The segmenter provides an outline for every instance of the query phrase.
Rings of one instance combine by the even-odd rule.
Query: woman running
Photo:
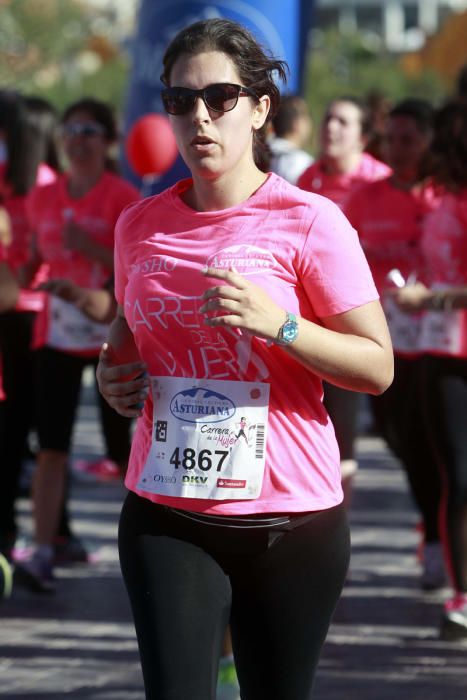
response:
[[[68,171],[55,182],[32,193],[28,204],[30,219],[35,228],[36,245],[39,258],[48,265],[50,279],[67,278],[79,286],[92,289],[103,289],[113,274],[114,223],[125,206],[139,198],[137,190],[113,172],[113,165],[109,158],[109,149],[118,137],[113,111],[104,103],[88,98],[68,106],[62,118],[63,145],[69,165]],[[53,590],[54,541],[58,532],[66,488],[66,475],[74,420],[79,398],[82,372],[86,365],[96,364],[101,344],[107,330],[101,323],[93,322],[71,303],[51,294],[36,325],[35,334],[36,356],[37,426],[39,445],[33,488],[35,527],[35,549],[30,559],[19,564],[16,570],[18,581],[39,592]],[[102,416],[108,448],[114,452],[113,460],[126,466],[129,449],[129,424],[102,402]]]
[[[447,582],[439,534],[438,517],[441,494],[441,486],[438,467],[431,448],[425,438],[425,430],[421,412],[421,353],[418,347],[418,331],[421,317],[419,313],[408,315],[399,309],[392,298],[394,290],[416,279],[424,279],[424,265],[421,247],[421,240],[424,223],[437,205],[439,198],[430,175],[429,154],[433,130],[434,110],[427,101],[417,98],[408,98],[393,106],[386,120],[383,140],[386,160],[393,169],[389,177],[364,185],[351,194],[345,208],[345,213],[358,233],[383,304],[391,334],[395,355],[395,378],[389,390],[381,396],[372,397],[370,404],[378,427],[390,447],[399,459],[406,472],[412,495],[422,517],[423,539],[420,549],[422,564],[421,586],[425,589],[441,588]]]
[[[229,620],[241,694],[245,700],[308,700],[319,656],[348,568],[349,538],[334,431],[322,403],[322,378],[350,389],[380,394],[392,380],[392,352],[388,331],[369,269],[355,233],[339,208],[324,198],[301,191],[278,176],[258,169],[266,124],[277,107],[279,95],[274,76],[284,77],[285,64],[266,53],[244,27],[222,18],[196,22],[176,35],[164,55],[162,98],[182,155],[193,175],[160,194],[127,208],[117,223],[115,281],[119,309],[98,366],[98,381],[105,398],[125,416],[139,416],[126,481],[129,490],[120,519],[119,544],[122,570],[134,614],[147,697],[152,700],[214,700],[223,636]],[[249,417],[251,448],[230,449],[242,417]]]
[[[371,123],[369,111],[364,102],[352,96],[344,96],[335,99],[329,103],[320,126],[319,139],[320,144],[319,157],[298,179],[297,185],[304,190],[322,195],[329,198],[343,209],[352,192],[362,185],[388,176],[391,172],[389,166],[367,153],[365,149],[371,134]],[[361,397],[355,392],[344,391],[331,383],[324,382],[324,401],[335,428],[340,452],[342,476],[346,503],[350,505],[353,477],[358,467],[355,455],[355,441],[357,433],[357,420]]]
[[[442,107],[436,115],[433,147],[434,167],[437,179],[444,189],[440,204],[426,220],[421,245],[427,271],[427,285],[420,283],[402,288],[395,297],[402,309],[411,312],[424,309],[418,344],[423,353],[423,409],[425,422],[425,438],[431,446],[439,465],[442,488],[441,509],[441,533],[444,541],[446,562],[451,575],[453,595],[446,603],[441,626],[442,637],[449,638],[467,638],[467,434],[466,429],[467,401],[467,138],[467,105],[460,101],[453,101]]]

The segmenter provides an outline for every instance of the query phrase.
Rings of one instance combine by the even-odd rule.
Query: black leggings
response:
[[[324,381],[323,385],[324,393],[324,404],[326,409],[333,424],[340,454],[341,461],[346,460],[353,460],[355,457],[355,442],[357,434],[357,422],[359,409],[361,401],[361,393],[346,390]]]
[[[66,353],[47,347],[43,347],[35,352],[36,369],[36,421],[40,448],[69,453],[74,423],[79,402],[82,374],[85,367],[89,365],[97,367],[98,358],[83,357]],[[98,391],[97,393],[101,421],[108,457],[117,463],[124,464],[128,460],[131,440],[130,436],[131,420],[120,415],[112,409]]]
[[[243,700],[309,700],[316,668],[332,615],[343,586],[348,565],[350,548],[348,525],[343,506],[311,514],[304,523],[288,531],[265,528],[230,528],[203,524],[185,518],[171,510],[130,493],[126,498],[120,519],[119,538],[120,561],[133,612],[141,659],[147,700],[214,700],[219,659],[225,630],[230,621],[235,661]]]
[[[426,543],[439,541],[439,512],[441,501],[441,478],[439,466],[427,428],[424,406],[425,400],[424,362],[422,358],[406,358],[395,356],[394,382],[381,396],[371,396],[371,404],[374,417],[383,437],[404,468],[409,483],[411,494],[422,517],[424,530],[424,539]]]
[[[28,433],[33,425],[34,374],[34,354],[31,350],[32,332],[35,314],[30,312],[18,312],[14,311],[0,314],[0,344],[3,357],[3,381],[6,397],[3,408],[4,418],[4,434],[0,446],[0,538],[14,539],[17,528],[16,524],[15,503],[17,497],[22,464],[26,450]]]
[[[467,593],[467,359],[433,357],[423,358],[423,378],[424,400],[423,405],[427,423],[427,434],[431,440],[434,452],[439,462],[443,489],[443,495],[441,511],[442,535],[447,548],[449,564],[454,586],[457,591]]]

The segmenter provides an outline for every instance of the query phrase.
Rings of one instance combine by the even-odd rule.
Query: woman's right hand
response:
[[[97,381],[100,392],[111,407],[123,416],[131,418],[140,417],[143,412],[144,404],[149,394],[149,379],[145,363],[138,361],[122,364],[118,364],[116,355],[110,343],[103,343],[96,372]]]

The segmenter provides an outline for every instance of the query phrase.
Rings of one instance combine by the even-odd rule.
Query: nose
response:
[[[209,111],[204,101],[200,95],[195,99],[195,103],[192,112],[192,118],[194,123],[200,123],[198,122],[209,121],[210,117]]]

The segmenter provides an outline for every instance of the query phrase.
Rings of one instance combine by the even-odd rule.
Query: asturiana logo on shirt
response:
[[[177,393],[172,399],[170,405],[170,410],[173,416],[178,419],[184,421],[194,423],[201,418],[203,423],[213,423],[227,420],[234,416],[236,411],[236,407],[232,400],[222,394],[200,387],[194,387],[193,389],[185,390]]]
[[[207,261],[207,266],[219,269],[228,269],[232,267],[245,276],[263,273],[275,267],[275,259],[269,251],[252,245],[242,244],[222,249],[211,256]]]

